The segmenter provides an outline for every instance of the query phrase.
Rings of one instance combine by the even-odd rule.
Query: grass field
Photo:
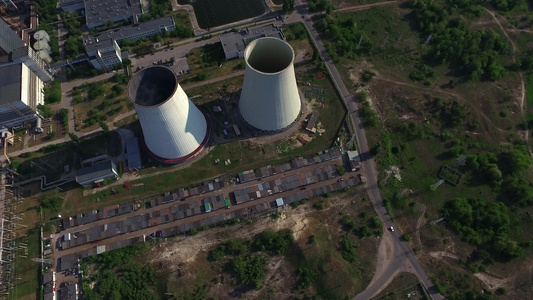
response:
[[[17,252],[17,258],[15,266],[15,277],[19,278],[14,288],[14,293],[10,294],[11,299],[35,299],[35,295],[39,287],[39,279],[38,268],[39,264],[30,259],[39,257],[40,253],[40,237],[38,229],[35,228],[25,236],[17,240],[18,244],[23,243],[27,245],[27,253],[24,249]]]
[[[128,99],[126,93],[127,83],[116,83],[108,80],[90,85],[83,85],[73,89],[74,114],[77,131],[88,132],[99,128],[101,122],[106,122],[113,119],[117,115],[133,109],[132,105]],[[97,85],[102,92],[92,96],[90,92]]]

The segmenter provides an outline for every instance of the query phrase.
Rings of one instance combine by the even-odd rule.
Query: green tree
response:
[[[282,8],[284,13],[287,13],[294,10],[295,2],[294,0],[283,0],[283,3]]]
[[[303,267],[298,269],[297,275],[299,279],[298,288],[301,289],[305,289],[310,287],[318,278],[318,274],[310,269],[308,268]]]
[[[248,255],[246,256],[239,256],[233,259],[230,265],[231,269],[238,279],[241,284],[246,285],[251,285],[255,288],[258,289],[262,287],[262,282],[263,278],[266,273],[266,259],[259,255]]]
[[[520,145],[500,154],[499,160],[498,164],[503,172],[510,175],[518,175],[530,168],[531,162],[531,158],[529,155],[526,146]]]
[[[40,104],[36,106],[41,116],[45,118],[50,118],[54,115],[53,114],[50,107]]]

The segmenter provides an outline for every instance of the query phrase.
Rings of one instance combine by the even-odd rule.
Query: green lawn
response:
[[[14,293],[10,293],[10,299],[19,299],[26,295],[36,294],[39,288],[40,274],[38,274],[38,269],[40,264],[32,261],[32,258],[40,257],[40,237],[38,229],[34,229],[26,236],[18,239],[18,243],[24,242],[27,243],[27,256],[24,250],[19,250],[17,260],[16,258],[15,273],[16,271],[15,277],[18,278],[17,283],[14,288]],[[26,258],[20,257],[22,256],[26,256]]]

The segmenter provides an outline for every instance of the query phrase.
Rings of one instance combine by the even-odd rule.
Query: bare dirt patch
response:
[[[166,279],[167,292],[185,295],[199,294],[220,299],[288,299],[298,295],[321,295],[336,299],[354,295],[364,289],[371,279],[372,274],[359,274],[360,270],[371,270],[375,269],[377,248],[380,240],[373,237],[358,239],[352,235],[347,236],[356,242],[358,260],[352,264],[344,260],[338,248],[340,238],[346,235],[339,222],[341,214],[349,214],[356,219],[361,211],[365,211],[368,219],[374,215],[371,203],[361,200],[357,190],[351,190],[342,194],[334,194],[327,199],[317,198],[297,208],[288,208],[278,211],[275,216],[269,213],[243,220],[238,224],[227,227],[220,227],[204,230],[194,236],[179,236],[163,240],[146,255],[148,261],[155,266],[161,277]],[[287,228],[292,231],[295,243],[287,254],[267,257],[267,273],[263,279],[261,288],[256,290],[241,287],[228,270],[224,261],[210,262],[207,257],[211,248],[230,239],[249,240],[266,230],[278,231]],[[299,267],[306,267],[317,273],[321,279],[313,286],[302,290],[298,289],[298,281],[297,272]],[[312,205],[318,202],[326,202],[325,209],[317,209]]]

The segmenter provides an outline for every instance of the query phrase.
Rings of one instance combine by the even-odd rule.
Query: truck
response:
[[[225,204],[225,208],[228,209],[230,208],[230,200],[228,199],[226,199],[224,200]]]
[[[210,212],[211,211],[211,207],[210,203],[205,203],[205,210],[206,212]]]

